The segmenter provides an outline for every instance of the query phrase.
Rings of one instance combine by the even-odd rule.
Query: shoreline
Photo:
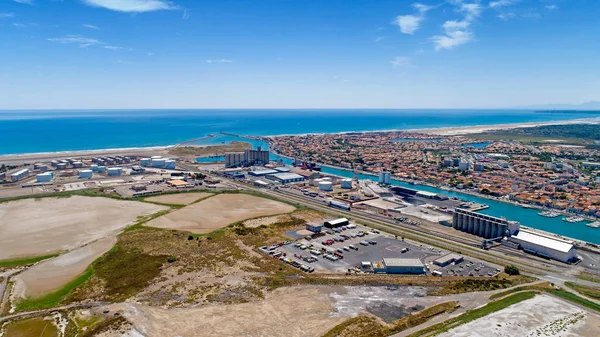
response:
[[[411,132],[442,136],[457,136],[484,132],[492,130],[505,130],[510,129],[552,125],[589,124],[600,124],[600,117],[592,117],[590,118],[584,118],[565,120],[558,120],[539,122],[529,122],[505,124],[495,124],[464,126],[410,129],[394,129],[362,131],[349,131],[337,132],[265,135],[260,136],[254,135],[239,135],[240,138],[259,140],[285,136],[296,136],[317,135],[334,134],[341,135],[345,134],[362,133],[407,132]],[[80,150],[70,150],[33,153],[9,154],[4,154],[0,155],[0,162],[8,161],[31,160],[53,158],[57,156],[67,157],[76,156],[102,155],[136,151],[139,152],[162,151],[181,146],[211,146],[210,144],[204,145],[186,145],[187,141],[176,144],[160,146],[98,149]]]

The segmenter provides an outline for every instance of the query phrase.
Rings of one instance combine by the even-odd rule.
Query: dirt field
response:
[[[251,219],[243,222],[244,225],[249,228],[254,228],[258,227],[262,225],[267,226],[281,221],[285,221],[290,219],[290,215],[280,215],[278,216],[263,217],[261,218]]]
[[[549,336],[574,337],[578,336],[593,337],[600,335],[600,317],[560,299],[547,295],[538,295],[533,298],[516,304],[477,320],[460,326],[440,335],[444,337],[476,336],[483,337],[506,336]]]
[[[179,194],[161,195],[152,197],[144,199],[147,201],[160,203],[167,204],[184,205],[188,205],[198,200],[213,195],[209,193],[177,193]]]
[[[88,197],[74,196],[69,198],[59,198],[27,199],[0,204],[0,248],[0,260],[24,257],[39,256],[65,250],[70,250],[88,243],[114,234],[136,220],[138,216],[151,214],[168,208],[162,206],[132,201],[124,201],[98,197]]]
[[[185,230],[200,234],[207,233],[226,226],[235,222],[251,218],[291,212],[295,210],[293,206],[276,201],[245,194],[221,194],[191,205],[151,221],[146,224],[149,226],[181,230]]]
[[[117,241],[116,237],[108,237],[74,250],[70,252],[52,259],[42,262],[32,267],[15,277],[15,286],[14,291],[16,295],[22,298],[36,298],[48,293],[59,289],[78,276],[83,273],[90,264],[109,250],[115,245]]]
[[[123,311],[124,316],[133,324],[136,330],[148,337],[178,336],[187,337],[212,336],[281,336],[290,337],[319,336],[349,317],[335,317],[331,315],[333,309],[332,300],[327,294],[333,290],[329,287],[294,287],[278,289],[268,295],[265,300],[257,302],[228,305],[214,305],[185,309],[163,309],[128,303],[111,306],[111,312],[116,310]]]

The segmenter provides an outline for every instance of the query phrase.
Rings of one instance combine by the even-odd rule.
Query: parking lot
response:
[[[466,259],[458,263],[452,263],[446,266],[442,267],[434,265],[431,266],[431,270],[437,270],[442,272],[443,276],[494,276],[501,271],[478,262],[474,262]]]
[[[410,258],[418,258],[424,262],[433,260],[441,256],[441,252],[430,247],[424,247],[404,241],[400,238],[396,239],[392,236],[361,226],[354,225],[355,228],[334,230],[323,228],[323,236],[310,240],[304,238],[276,247],[263,247],[262,251],[268,254],[282,257],[283,261],[291,264],[290,260],[312,267],[314,270],[344,272],[354,268],[360,269],[361,264],[364,260],[369,262],[380,261],[385,257]],[[281,255],[276,254],[281,251]]]

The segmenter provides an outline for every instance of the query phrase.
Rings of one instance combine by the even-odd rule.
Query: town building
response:
[[[23,169],[11,174],[11,180],[12,182],[16,182],[21,180],[25,178],[29,175],[30,171],[29,169]]]
[[[284,184],[303,181],[304,177],[300,175],[293,173],[276,173],[274,174],[270,174],[265,176],[265,178],[276,181],[281,182],[279,183]]]
[[[401,274],[425,274],[425,267],[420,259],[391,258],[383,258],[382,262],[381,260],[373,263],[373,271],[376,273]]]

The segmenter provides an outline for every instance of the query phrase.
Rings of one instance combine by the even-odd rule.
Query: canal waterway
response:
[[[410,184],[406,182],[397,180],[392,180],[392,185],[406,187],[414,189],[447,195],[449,197],[456,197],[463,200],[489,205],[489,208],[478,212],[497,217],[505,217],[506,219],[519,222],[525,226],[596,244],[600,244],[600,229],[596,229],[585,226],[585,222],[577,223],[569,223],[562,220],[563,216],[552,218],[543,217],[538,215],[539,210],[521,207],[513,204],[499,201],[465,193],[444,190],[426,185],[418,184]],[[269,144],[259,140],[251,139],[241,139],[237,137],[222,135],[216,135],[218,136],[199,143],[200,144],[218,144],[229,143],[232,141],[244,141],[252,144],[255,148],[259,146],[267,150]],[[353,171],[324,166],[323,165],[322,170],[323,173],[349,178],[353,178],[354,174]],[[289,165],[293,164],[291,159],[271,153],[269,158],[274,161],[280,161]],[[362,180],[370,180],[377,181],[378,177],[373,175],[358,173],[358,178]],[[205,162],[209,159],[198,158],[197,162]],[[216,158],[210,158],[212,163]]]

